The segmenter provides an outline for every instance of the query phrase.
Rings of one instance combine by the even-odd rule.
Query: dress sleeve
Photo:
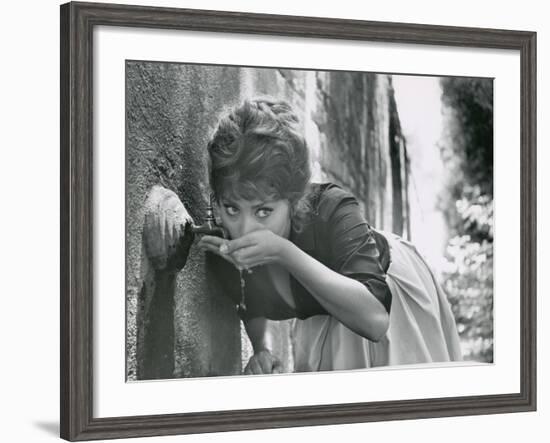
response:
[[[392,295],[386,282],[386,274],[380,262],[380,252],[372,230],[362,215],[358,202],[353,195],[342,190],[338,189],[333,192],[337,194],[328,205],[326,215],[327,237],[329,252],[331,259],[331,267],[341,274],[354,279],[364,284],[367,288],[383,305],[388,313],[390,312]]]

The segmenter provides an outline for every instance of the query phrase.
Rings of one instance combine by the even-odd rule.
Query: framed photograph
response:
[[[61,437],[70,441],[530,411],[536,410],[536,36],[533,32],[73,2],[61,5]]]

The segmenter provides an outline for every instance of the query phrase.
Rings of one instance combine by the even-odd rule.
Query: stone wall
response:
[[[251,348],[232,304],[223,294],[223,289],[209,274],[210,270],[203,254],[192,248],[186,267],[175,276],[157,275],[149,264],[142,245],[143,204],[151,187],[157,183],[176,192],[196,222],[200,224],[205,213],[208,190],[206,171],[206,143],[221,113],[248,97],[266,94],[284,98],[291,103],[302,117],[303,129],[311,149],[315,181],[334,181],[354,192],[361,202],[367,219],[374,226],[402,234],[407,234],[407,159],[389,76],[357,73],[303,71],[279,69],[261,69],[140,62],[128,62],[126,67],[127,91],[127,171],[127,238],[127,376],[129,380],[159,378],[209,376],[238,374],[251,354]],[[276,349],[288,372],[293,370],[289,321],[273,323],[271,328],[276,337]]]

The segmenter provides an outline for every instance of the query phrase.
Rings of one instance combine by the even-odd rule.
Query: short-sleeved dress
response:
[[[377,342],[372,342],[351,331],[328,313],[298,281],[290,275],[290,304],[268,280],[255,272],[254,278],[247,277],[244,293],[245,309],[239,309],[239,314],[244,321],[256,317],[264,317],[272,320],[295,319],[292,332],[295,371],[346,370],[391,365],[454,361],[461,360],[460,346],[455,321],[445,294],[429,267],[413,245],[398,236],[373,229],[362,215],[358,202],[352,194],[331,183],[312,184],[310,196],[311,215],[299,232],[292,230],[289,239],[301,249],[334,271],[359,281],[380,301],[390,315],[388,332]],[[222,280],[227,294],[238,304],[242,298],[239,273],[232,265],[219,257],[213,258],[217,277]]]

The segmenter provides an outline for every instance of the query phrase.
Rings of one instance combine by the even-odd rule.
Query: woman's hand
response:
[[[267,229],[262,229],[254,231],[236,239],[228,241],[221,248],[222,252],[230,255],[237,264],[246,269],[249,269],[254,267],[272,263],[278,263],[282,262],[284,249],[288,240],[278,235]]]
[[[274,356],[267,350],[263,350],[259,352],[254,354],[250,359],[244,370],[244,374],[249,375],[267,374],[282,373],[283,369],[282,363],[279,359]]]
[[[213,252],[221,256],[231,262],[239,269],[250,269],[254,267],[271,263],[277,263],[281,262],[285,244],[288,240],[266,229],[261,229],[250,233],[234,240],[228,240],[210,236],[205,236],[199,241],[198,245],[201,249]]]
[[[232,256],[221,251],[226,249],[223,245],[227,244],[228,240],[215,236],[203,235],[198,242],[197,245],[202,251],[208,251],[218,255],[228,261],[240,270],[243,269],[233,258]]]

